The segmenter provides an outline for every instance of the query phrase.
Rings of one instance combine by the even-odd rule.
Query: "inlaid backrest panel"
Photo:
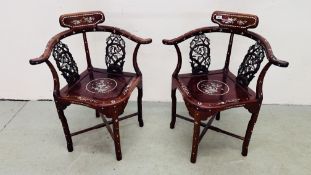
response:
[[[210,41],[205,34],[199,34],[201,35],[196,35],[193,39],[190,44],[190,51],[189,55],[190,59],[190,63],[192,68],[192,74],[201,74],[208,73],[208,69],[210,65],[211,61],[210,56]]]
[[[212,15],[212,21],[222,27],[228,28],[236,30],[246,30],[249,28],[256,28],[258,24],[259,20],[257,16],[255,15],[238,13],[230,12],[219,11],[215,11]]]
[[[244,86],[248,86],[251,81],[255,76],[255,75],[258,71],[263,60],[265,56],[265,51],[263,46],[258,42],[257,42],[249,48],[248,52],[245,56],[243,60],[243,61],[239,67],[238,72],[237,78],[236,79],[238,83]]]
[[[104,14],[100,11],[91,11],[89,12],[84,12],[65,14],[60,16],[59,21],[61,26],[63,27],[67,27],[71,29],[89,28],[93,28],[97,26],[98,24],[103,23],[105,19]]]

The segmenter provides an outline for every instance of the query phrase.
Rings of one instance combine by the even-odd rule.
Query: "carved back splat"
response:
[[[62,73],[63,76],[66,80],[68,84],[72,84],[76,82],[80,77],[78,72],[78,68],[75,61],[74,60],[71,53],[70,52],[68,46],[60,41],[60,42],[56,44],[53,50],[53,56],[56,62],[58,68]]]
[[[194,37],[190,44],[190,51],[189,55],[190,57],[192,70],[192,74],[200,74],[207,73],[210,65],[210,46],[209,48],[210,42],[208,38],[207,38],[205,34],[201,34]]]
[[[123,71],[123,67],[125,60],[124,62],[126,52],[125,51],[125,42],[120,35],[112,34],[107,38],[106,42],[107,46],[106,47],[106,55],[105,60],[107,67],[107,71],[111,73],[122,73]]]
[[[244,58],[244,59],[240,66],[239,65],[237,80],[238,83],[244,86],[248,86],[251,81],[255,76],[260,67],[260,65],[263,60],[265,56],[264,49],[262,45],[259,45],[261,44],[257,42],[249,48],[248,52]]]

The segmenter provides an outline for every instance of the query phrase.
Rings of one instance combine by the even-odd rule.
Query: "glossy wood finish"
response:
[[[255,28],[258,24],[258,17],[252,15],[228,12],[223,12],[217,11],[213,13],[212,20],[220,26],[206,27],[199,28],[186,33],[174,39],[165,39],[161,42],[166,45],[173,45],[176,49],[178,61],[175,69],[172,75],[172,87],[171,91],[172,105],[172,117],[170,125],[172,129],[175,127],[176,117],[192,122],[194,126],[191,157],[191,162],[195,164],[197,155],[199,142],[207,131],[209,129],[243,140],[242,155],[246,156],[248,151],[248,147],[254,126],[257,120],[263,97],[262,87],[265,75],[272,64],[281,67],[288,67],[288,62],[277,59],[274,55],[270,45],[267,40],[258,34],[247,30],[249,28]],[[182,64],[182,56],[178,44],[194,36],[215,32],[220,33],[230,33],[230,36],[225,64],[223,69],[210,71],[206,73],[198,75],[190,74],[179,74]],[[237,82],[236,77],[229,69],[231,52],[234,38],[234,35],[240,35],[254,40],[264,47],[268,62],[263,68],[259,74],[255,91],[246,86],[243,86]],[[221,111],[238,107],[244,107],[252,114],[244,137],[223,130],[211,125],[214,119],[219,120]],[[192,119],[176,114],[176,89],[181,93],[187,108]],[[226,25],[228,18],[236,18],[230,26]],[[204,128],[200,135],[200,127]],[[219,14],[224,21],[220,20]],[[202,122],[208,120],[207,124]],[[237,21],[242,19],[242,23]]]
[[[215,23],[222,27],[225,27],[237,30],[245,30],[249,28],[256,28],[259,22],[259,20],[257,16],[255,15],[238,13],[230,12],[219,11],[215,11],[212,15],[211,20]]]
[[[107,26],[99,26],[98,24],[103,22],[105,19],[103,12],[96,11],[61,15],[60,20],[59,18],[61,26],[68,27],[69,29],[58,34],[50,39],[43,54],[39,57],[30,60],[30,64],[35,65],[42,63],[46,63],[50,69],[53,77],[54,87],[53,94],[58,114],[62,124],[67,143],[67,147],[69,152],[73,151],[72,136],[76,135],[100,128],[105,126],[111,135],[115,145],[115,150],[117,161],[122,159],[119,125],[119,121],[136,116],[138,116],[139,126],[143,127],[142,110],[142,75],[137,62],[137,56],[139,48],[141,44],[148,44],[153,41],[150,39],[143,39],[132,34],[124,30],[115,27]],[[124,72],[118,73],[108,73],[106,69],[95,68],[92,66],[87,37],[87,32],[108,32],[126,37],[137,44],[133,53],[133,65],[135,73]],[[49,60],[51,54],[55,45],[63,39],[78,34],[82,34],[87,64],[87,69],[81,72],[79,79],[73,83],[60,88],[59,77],[56,70],[53,65]],[[96,117],[101,117],[104,123],[78,131],[71,133],[64,112],[67,106],[72,104],[77,104],[89,107],[95,109],[96,113]],[[138,112],[122,117],[119,116],[123,113],[128,101],[128,100],[135,88],[138,88],[137,106],[138,104]],[[109,128],[111,124],[113,128]]]

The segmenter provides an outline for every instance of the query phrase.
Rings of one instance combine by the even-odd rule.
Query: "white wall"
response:
[[[260,33],[269,40],[277,57],[289,61],[291,65],[287,69],[272,67],[266,77],[264,87],[264,103],[295,104],[311,104],[311,96],[309,92],[311,81],[310,35],[311,27],[310,21],[311,15],[310,7],[311,3],[307,0],[263,0],[259,1],[241,0],[198,0],[194,1],[166,0],[155,0],[151,1],[135,0],[128,1],[114,0],[102,0],[98,1],[92,0],[56,0],[52,1],[32,0],[25,1],[11,0],[2,2],[0,7],[1,25],[0,31],[1,35],[0,46],[1,50],[0,79],[0,98],[19,99],[52,99],[52,80],[49,70],[46,65],[30,66],[28,62],[30,58],[38,56],[42,53],[47,42],[51,36],[63,30],[58,23],[58,18],[60,14],[71,12],[95,10],[104,11],[106,18],[105,24],[123,28],[141,37],[151,37],[154,42],[150,45],[142,46],[138,57],[138,61],[144,75],[144,101],[170,101],[170,88],[171,76],[176,64],[176,54],[174,48],[169,46],[165,46],[160,42],[164,38],[174,38],[194,28],[214,25],[210,20],[211,13],[216,10],[223,10],[250,13],[258,15],[260,19],[260,25],[252,31]],[[212,67],[219,67],[223,62],[228,40],[228,36],[211,36],[211,42],[215,44],[212,53]],[[236,67],[243,57],[250,43],[245,42],[237,37],[233,53],[233,62]],[[97,44],[92,45],[96,48],[91,49],[94,60],[100,65],[104,65],[104,54]],[[78,47],[74,51],[80,61],[84,61],[84,53],[78,49],[82,48],[81,37],[74,37],[70,43]],[[104,40],[92,35],[91,39],[96,43],[104,42]],[[186,58],[183,62],[186,70],[190,70]],[[187,43],[183,48],[189,48]],[[131,64],[130,58],[126,61]]]

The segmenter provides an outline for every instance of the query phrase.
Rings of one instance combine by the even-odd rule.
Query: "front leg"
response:
[[[248,124],[248,125],[244,139],[242,149],[242,153],[240,153],[244,156],[247,156],[248,152],[248,148],[250,140],[252,135],[253,129],[257,120],[259,112],[259,110],[253,113],[252,114],[251,118]]]
[[[196,118],[195,118],[194,122],[194,126],[193,139],[192,145],[191,160],[192,163],[195,163],[197,158],[198,147],[199,143],[200,127],[200,120]]]
[[[175,126],[176,120],[176,88],[174,89],[172,89],[171,92],[172,105],[172,109],[170,110],[172,110],[170,127],[172,130]]]
[[[119,127],[119,122],[118,117],[114,117],[116,118],[112,118],[113,122],[113,129],[114,139],[115,151],[117,160],[120,161],[122,159],[121,146],[120,140]]]
[[[138,91],[137,106],[138,104],[138,118],[139,126],[142,127],[144,126],[144,124],[142,116],[142,103],[143,91],[142,87],[137,87]]]
[[[66,141],[67,143],[67,148],[68,152],[72,152],[73,150],[73,145],[71,135],[68,124],[67,120],[64,114],[64,110],[65,106],[62,106],[58,104],[56,104],[57,112],[60,120],[62,124],[64,134],[65,134]]]

